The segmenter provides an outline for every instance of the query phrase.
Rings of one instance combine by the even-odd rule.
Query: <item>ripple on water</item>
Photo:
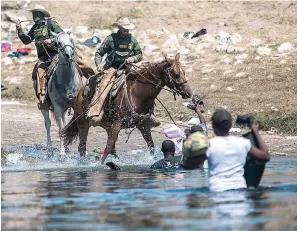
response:
[[[67,157],[66,162],[61,162],[57,159],[48,160],[42,151],[38,149],[31,153],[32,147],[26,147],[16,151],[23,155],[10,165],[4,166],[2,170],[2,229],[7,230],[138,230],[296,230],[297,190],[296,175],[292,174],[297,165],[297,158],[286,158],[282,157],[272,158],[271,162],[267,164],[267,169],[261,183],[261,187],[255,190],[241,191],[234,191],[222,193],[209,193],[207,186],[207,170],[166,172],[151,171],[147,168],[152,161],[145,153],[142,160],[138,150],[135,155],[129,158],[139,164],[136,168],[130,164],[123,167],[123,171],[110,171],[98,164],[94,166],[92,161],[82,164],[75,155]]]

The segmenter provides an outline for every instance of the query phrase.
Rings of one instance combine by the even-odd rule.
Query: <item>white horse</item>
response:
[[[81,86],[82,80],[81,74],[76,65],[75,60],[75,48],[73,40],[71,37],[70,32],[62,32],[58,34],[51,32],[55,37],[55,42],[56,42],[59,55],[59,59],[58,64],[56,69],[49,80],[48,85],[48,95],[53,106],[54,110],[54,116],[56,121],[59,128],[60,144],[60,154],[65,156],[65,151],[67,148],[64,144],[63,139],[61,139],[61,131],[65,125],[65,114],[68,108],[74,108],[74,101],[79,90]],[[51,122],[49,114],[49,110],[42,109],[41,111],[43,115],[46,129],[47,133],[47,148],[48,152],[52,154],[52,144],[50,132]]]

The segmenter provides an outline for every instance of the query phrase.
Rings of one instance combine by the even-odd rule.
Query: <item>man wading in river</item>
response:
[[[133,63],[137,63],[141,61],[143,57],[141,49],[138,42],[128,31],[136,28],[134,24],[130,22],[128,18],[120,18],[117,22],[112,25],[118,27],[117,33],[112,33],[111,35],[107,36],[95,54],[95,63],[100,76],[97,82],[100,82],[100,86],[96,91],[92,101],[94,103],[90,108],[88,115],[94,122],[100,121],[103,115],[103,111],[102,108],[104,104],[105,99],[109,92],[114,82],[116,77],[118,78],[122,75],[127,71],[129,71],[129,64]],[[152,126],[159,126],[161,122],[158,122],[154,116],[151,116],[151,122]],[[102,61],[105,54],[107,54],[104,66]]]

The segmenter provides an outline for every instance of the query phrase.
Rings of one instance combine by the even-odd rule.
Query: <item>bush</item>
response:
[[[278,131],[283,132],[290,134],[297,134],[297,113],[291,115],[275,116],[261,116],[257,117],[257,121],[258,120],[262,130],[271,130],[272,126],[273,127],[278,130]]]
[[[6,90],[1,92],[1,97],[4,98],[17,99],[33,101],[37,99],[36,98],[34,90],[32,85],[32,81],[29,83],[22,83],[22,85],[16,85],[6,86],[9,88]]]

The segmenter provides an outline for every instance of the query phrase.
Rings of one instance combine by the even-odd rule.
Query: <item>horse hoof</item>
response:
[[[47,153],[47,158],[49,159],[53,158],[54,154],[52,153]]]
[[[53,149],[47,149],[47,154],[46,152],[47,158],[52,158],[54,155]]]
[[[65,147],[65,154],[70,154],[70,150],[69,147]]]
[[[67,158],[66,155],[59,155],[58,160],[61,162],[65,162]]]
[[[118,155],[115,153],[111,153],[113,154],[109,154],[114,157],[114,158],[119,160],[120,159]]]

